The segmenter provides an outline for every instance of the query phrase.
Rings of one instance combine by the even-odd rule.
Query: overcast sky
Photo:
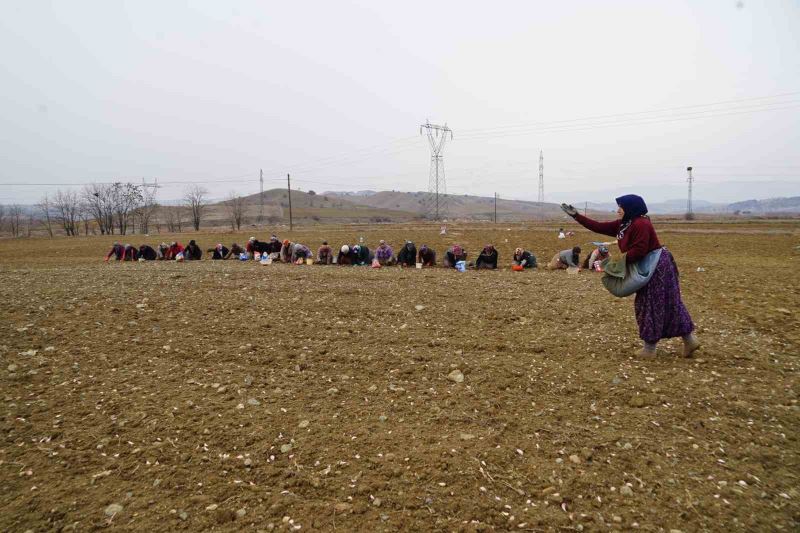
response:
[[[27,1],[0,3],[0,203],[31,202],[59,187],[29,184],[77,184],[95,181],[159,179],[161,199],[180,198],[187,181],[202,182],[215,197],[258,192],[258,169],[264,168],[266,189],[284,185],[287,171],[301,190],[427,189],[430,153],[418,126],[427,120],[451,126],[455,137],[443,149],[448,191],[536,200],[539,150],[545,153],[545,199],[610,200],[590,192],[644,187],[653,196],[674,197],[674,186],[685,186],[685,166],[693,164],[698,183],[741,182],[741,199],[763,196],[758,182],[780,182],[800,196],[800,1],[733,1],[393,2],[108,1]]]

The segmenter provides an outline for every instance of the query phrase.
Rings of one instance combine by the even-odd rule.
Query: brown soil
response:
[[[800,274],[797,225],[777,234],[740,234],[732,224],[730,233],[707,235],[666,231],[661,236],[678,260],[684,297],[704,345],[692,360],[679,357],[680,341],[664,341],[657,359],[640,360],[632,299],[615,299],[602,289],[598,274],[555,272],[471,272],[274,265],[228,262],[103,264],[110,238],[0,241],[0,390],[0,530],[293,530],[612,530],[797,530],[800,520],[798,371]],[[407,236],[442,250],[452,241],[465,244],[473,257],[484,241],[497,243],[504,265],[518,243],[535,251],[543,264],[559,249],[598,238],[584,231],[565,244],[553,232],[514,226],[454,226],[445,240],[434,227],[388,226],[362,230],[344,227],[296,230],[292,236],[315,247],[324,237],[337,246],[362,234],[372,244],[382,237],[399,246]],[[247,236],[195,235],[202,247]],[[461,384],[447,378],[456,369],[464,375]]]

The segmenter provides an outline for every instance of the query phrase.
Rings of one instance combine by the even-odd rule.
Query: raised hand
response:
[[[578,215],[578,212],[576,208],[575,208],[571,205],[564,203],[562,203],[560,207],[565,213],[574,218]]]

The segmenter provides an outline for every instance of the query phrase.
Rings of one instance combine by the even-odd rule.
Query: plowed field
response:
[[[108,529],[139,531],[330,530],[354,531],[439,530],[797,531],[800,521],[800,416],[798,372],[800,345],[800,228],[795,224],[655,226],[678,262],[684,299],[704,344],[692,360],[681,358],[679,339],[662,342],[657,359],[641,360],[632,299],[615,299],[603,289],[597,273],[514,272],[507,267],[514,246],[530,248],[544,265],[557,250],[599,238],[584,230],[565,243],[552,230],[500,225],[451,226],[449,236],[438,236],[438,226],[325,227],[296,230],[289,236],[315,249],[324,238],[336,247],[362,236],[373,247],[381,237],[399,248],[406,238],[435,247],[440,255],[452,242],[464,243],[473,259],[486,241],[498,246],[503,270],[459,273],[452,270],[278,265],[222,261],[105,264],[101,261],[113,238],[0,240],[0,531],[86,531]],[[244,243],[248,235],[192,234],[204,249],[219,241]],[[132,237],[130,242],[170,240],[171,236]]]

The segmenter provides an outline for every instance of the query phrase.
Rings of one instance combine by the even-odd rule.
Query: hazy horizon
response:
[[[244,1],[221,3],[100,2],[87,0],[67,3],[29,2],[0,5],[0,45],[4,68],[0,71],[5,97],[1,106],[0,203],[34,203],[45,194],[91,182],[158,180],[160,200],[178,199],[189,182],[203,185],[214,198],[258,192],[259,169],[264,169],[265,189],[283,186],[288,172],[295,187],[305,190],[426,190],[431,153],[418,128],[427,120],[451,126],[455,137],[443,150],[448,192],[536,200],[539,150],[544,151],[545,201],[609,199],[600,195],[619,190],[644,191],[657,201],[683,197],[687,164],[695,167],[696,198],[714,202],[769,198],[768,190],[800,190],[800,5],[786,0],[762,4],[728,1],[654,3],[581,1],[552,4],[513,2],[499,7],[477,2],[379,4],[354,2],[285,4]]]

